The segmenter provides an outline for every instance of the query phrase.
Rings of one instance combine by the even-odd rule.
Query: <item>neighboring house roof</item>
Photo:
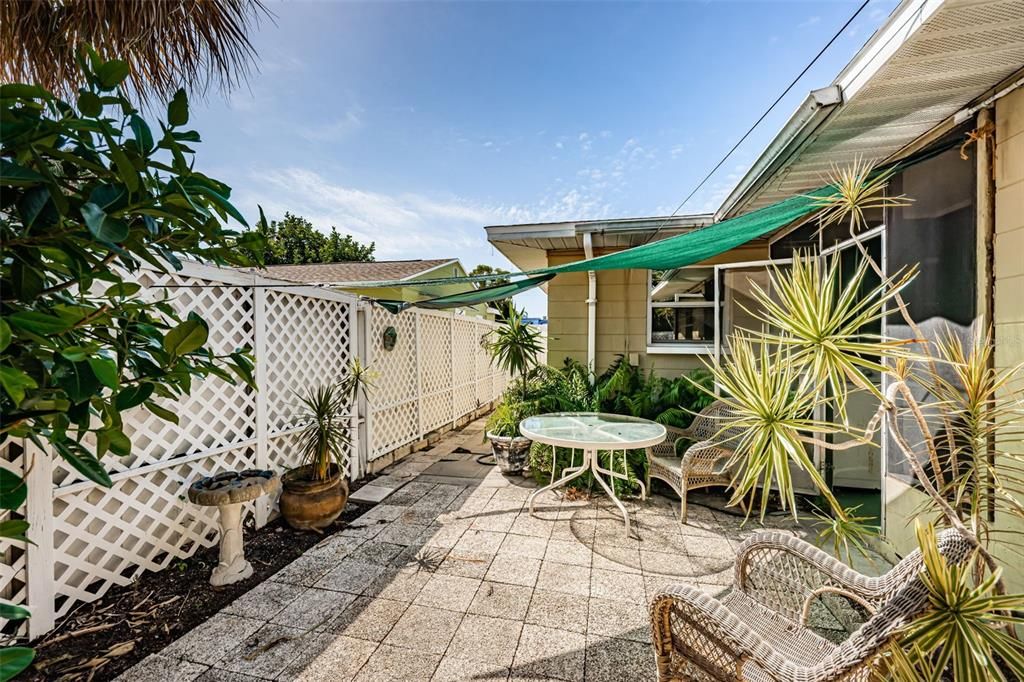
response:
[[[624,249],[642,245],[653,238],[658,240],[677,235],[712,224],[713,214],[695,214],[666,217],[651,217],[504,225],[485,227],[488,239],[503,255],[522,270],[539,269],[548,266],[546,253],[550,250],[584,250],[584,234],[590,234],[594,249]]]
[[[296,265],[273,265],[264,267],[261,272],[271,277],[310,284],[357,285],[361,282],[371,282],[393,280],[411,280],[417,276],[440,268],[446,265],[459,263],[458,259],[418,259],[412,260],[377,261],[371,262],[346,262]]]
[[[945,124],[948,130],[956,113],[990,94],[1024,66],[1024,2],[1017,0],[905,0],[828,87],[812,92],[746,173],[715,215],[719,220],[741,214],[826,184],[832,164],[845,165],[859,157],[879,161],[901,158],[918,139]]]

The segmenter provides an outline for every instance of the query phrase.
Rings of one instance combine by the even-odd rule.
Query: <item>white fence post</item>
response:
[[[414,365],[416,376],[416,402],[418,433],[418,438],[422,438],[425,434],[423,408],[422,371],[423,363],[421,362],[423,346],[421,338],[421,315],[419,311],[415,311],[415,348]]]
[[[266,313],[267,291],[264,287],[256,286],[254,281],[254,331],[255,379],[257,388],[255,417],[256,429],[255,462],[258,469],[269,469],[268,439],[267,388],[267,326]],[[255,501],[255,523],[257,528],[264,527],[269,520],[272,506],[271,496],[264,496]]]
[[[360,477],[368,471],[368,464],[374,448],[373,411],[365,392],[359,396],[358,405],[358,413],[361,418],[359,425],[359,448],[357,454],[359,465],[358,469]],[[357,321],[357,330],[360,336],[359,353],[360,361],[366,369],[373,369],[374,356],[373,351],[372,322],[373,311],[371,306],[361,302],[358,306]],[[357,479],[353,474],[353,480]]]
[[[455,311],[453,310],[449,315],[449,375],[451,378],[449,381],[449,420],[455,428],[455,420],[459,418],[455,409],[455,395],[456,391],[455,378]]]
[[[349,477],[353,482],[362,476],[363,468],[363,455],[364,447],[360,419],[362,412],[360,408],[362,400],[361,396],[356,396],[355,402],[349,406],[350,415],[349,424],[352,442],[350,447],[349,466]],[[348,307],[348,328],[349,356],[350,362],[357,358],[362,362],[358,329],[358,304],[354,302]]]
[[[26,545],[26,558],[27,604],[30,608],[29,637],[35,638],[51,630],[55,624],[55,588],[54,581],[53,473],[52,451],[45,451],[26,439],[25,444],[24,464],[28,471],[26,482],[28,486],[28,496],[26,506],[26,519],[30,525],[27,535],[32,542]]]

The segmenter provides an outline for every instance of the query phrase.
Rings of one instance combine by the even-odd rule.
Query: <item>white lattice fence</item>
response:
[[[371,396],[371,445],[368,456],[371,460],[421,438],[428,433],[450,424],[500,396],[507,382],[504,374],[493,367],[482,340],[497,324],[456,314],[413,309],[395,315],[375,306],[368,313],[370,321],[369,362],[377,374],[376,388]],[[384,333],[391,326],[398,336],[391,350],[384,346]]]
[[[209,345],[220,354],[246,347],[255,348],[258,392],[240,383],[213,378],[195,384],[187,397],[162,403],[179,417],[178,425],[163,421],[140,407],[124,415],[125,429],[134,442],[130,458],[104,457],[114,485],[107,490],[84,479],[58,459],[43,455],[34,458],[29,480],[29,500],[24,514],[32,523],[29,533],[36,545],[0,544],[0,597],[32,607],[29,629],[33,637],[46,631],[78,602],[94,600],[116,585],[127,584],[145,570],[158,570],[217,541],[215,511],[189,504],[185,495],[188,485],[199,477],[226,470],[268,466],[280,471],[296,463],[294,391],[314,383],[340,380],[355,353],[356,298],[345,294],[307,287],[283,288],[280,283],[238,272],[188,264],[182,272],[171,275],[147,270],[138,277],[147,297],[167,296],[180,313],[196,312],[210,323]],[[18,443],[6,443],[0,465],[20,473],[25,458]],[[266,522],[272,503],[266,500],[246,506],[246,517],[255,514],[258,526]]]
[[[12,541],[7,539],[0,539],[0,599],[19,605],[24,605],[28,601],[27,556],[25,543]],[[9,440],[0,445],[0,467],[20,476],[24,474],[25,458],[21,444]],[[4,510],[0,512],[0,522],[25,518],[27,511],[24,505],[15,512]],[[0,618],[0,633],[13,634],[24,629],[24,623],[19,627]]]
[[[261,400],[265,400],[268,448],[267,461],[272,469],[284,470],[298,465],[297,428],[301,425],[296,422],[299,407],[297,391],[319,384],[335,384],[343,378],[354,355],[356,307],[351,297],[326,291],[318,291],[316,296],[271,289],[265,293],[266,307],[265,349],[263,353],[265,370],[261,377]]]

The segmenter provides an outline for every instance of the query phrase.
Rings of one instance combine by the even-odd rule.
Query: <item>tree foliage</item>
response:
[[[254,248],[254,235],[240,236],[222,227],[228,217],[246,223],[229,199],[230,187],[194,169],[194,146],[200,134],[187,128],[189,113],[187,95],[179,90],[167,106],[167,119],[154,130],[132,105],[122,89],[129,67],[122,61],[103,61],[89,50],[81,61],[83,85],[73,106],[36,85],[6,84],[0,86],[0,118],[3,122],[0,182],[0,314],[0,442],[23,437],[62,458],[89,480],[109,486],[111,481],[101,458],[108,453],[127,457],[132,451],[132,440],[123,427],[123,412],[144,408],[166,421],[177,422],[177,416],[162,403],[189,394],[193,380],[213,376],[252,383],[252,362],[245,347],[217,356],[208,346],[208,323],[193,312],[183,319],[172,304],[174,290],[144,291],[134,276],[144,267],[165,271],[181,268],[185,257],[214,264],[251,265],[240,247]],[[6,470],[0,476],[0,508],[16,511],[25,500],[26,485]],[[0,536],[24,539],[29,524],[16,519],[0,523]]]
[[[484,288],[496,286],[509,283],[509,271],[486,264],[478,264],[467,274],[472,277],[474,276],[495,275],[493,279],[482,280],[476,284],[477,288]],[[490,305],[498,310],[498,317],[499,321],[507,320],[514,312],[514,303],[512,297],[490,301]]]
[[[259,239],[263,249],[250,255],[268,265],[348,262],[374,262],[375,243],[361,244],[349,235],[341,235],[333,225],[329,235],[318,230],[306,218],[287,212],[282,220],[262,224],[252,231]]]

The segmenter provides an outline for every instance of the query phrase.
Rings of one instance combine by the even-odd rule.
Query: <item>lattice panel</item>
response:
[[[267,294],[266,329],[265,387],[269,433],[276,433],[293,427],[298,409],[295,392],[317,384],[337,382],[344,377],[351,358],[351,342],[350,315],[352,303],[270,290]]]
[[[452,384],[454,393],[453,400],[454,418],[466,414],[474,410],[478,405],[476,393],[476,370],[475,353],[479,345],[476,333],[476,322],[471,319],[464,319],[456,317],[452,321],[452,350],[454,361],[452,367],[453,375]]]
[[[410,400],[395,406],[381,410],[375,410],[373,422],[373,447],[370,455],[371,459],[385,454],[417,439],[420,435],[417,407],[419,403],[415,400]]]
[[[25,604],[27,597],[27,585],[26,550],[24,543],[16,542],[0,538],[0,598],[17,605]],[[20,477],[24,471],[24,453],[20,445],[9,439],[0,446],[0,467]],[[25,632],[25,623],[10,623],[4,619],[0,619],[0,633],[9,635]],[[26,513],[23,506],[14,512],[6,510],[0,511],[0,522],[15,519],[23,519]]]
[[[448,315],[420,312],[419,360],[421,397],[420,424],[422,432],[428,432],[452,421],[452,357],[451,334],[452,317]]]
[[[273,436],[268,439],[268,456],[269,468],[282,472],[295,467],[301,463],[300,434],[296,430],[282,434]],[[349,478],[351,471],[350,460],[354,454],[350,445],[345,452],[345,465],[343,472],[344,478]]]
[[[486,346],[490,332],[494,326],[477,321],[474,332],[475,342],[474,354],[476,383],[476,397],[480,404],[491,401],[494,397],[492,377],[492,370],[491,358]]]
[[[424,396],[449,390],[452,384],[451,317],[428,313],[420,313],[420,364],[421,390]]]
[[[143,571],[162,569],[175,559],[190,556],[200,547],[213,545],[217,539],[216,509],[191,505],[185,495],[187,487],[196,478],[227,470],[250,468],[256,464],[254,448],[241,448],[165,467],[117,480],[112,488],[93,487],[57,497],[54,501],[54,564],[55,591],[58,596],[56,614],[61,617],[78,601],[96,600],[113,586],[128,584]],[[253,504],[247,504],[246,515],[252,513]]]
[[[129,457],[105,456],[104,462],[111,473],[122,472],[176,456],[225,447],[253,438],[255,434],[255,391],[240,382],[226,382],[215,377],[193,383],[190,394],[176,401],[157,399],[158,403],[178,415],[178,425],[162,420],[141,406],[123,414],[125,432],[132,441],[132,453]],[[155,300],[165,297],[183,318],[194,311],[209,324],[208,346],[219,355],[254,346],[253,293],[250,287],[216,286],[222,282],[177,274],[141,271],[135,279],[146,287],[143,296]],[[54,484],[68,485],[85,479],[79,473],[58,458],[54,464]],[[157,288],[152,285],[173,286],[177,288]],[[91,448],[93,442],[90,437],[85,444]]]
[[[372,347],[372,367],[377,376],[371,399],[374,407],[382,409],[403,402],[417,399],[416,337],[417,315],[416,311],[407,311],[397,315],[393,315],[385,310],[374,307],[372,311],[371,335]],[[384,331],[389,327],[393,327],[398,334],[393,350],[385,350],[383,344]]]
[[[417,362],[417,311],[408,311],[395,315],[375,307],[370,310],[372,354],[372,369],[377,375],[370,396],[371,407],[373,411],[372,440],[369,457],[373,459],[412,441],[419,437]],[[383,345],[384,331],[393,326],[398,335],[393,350],[385,350]]]

